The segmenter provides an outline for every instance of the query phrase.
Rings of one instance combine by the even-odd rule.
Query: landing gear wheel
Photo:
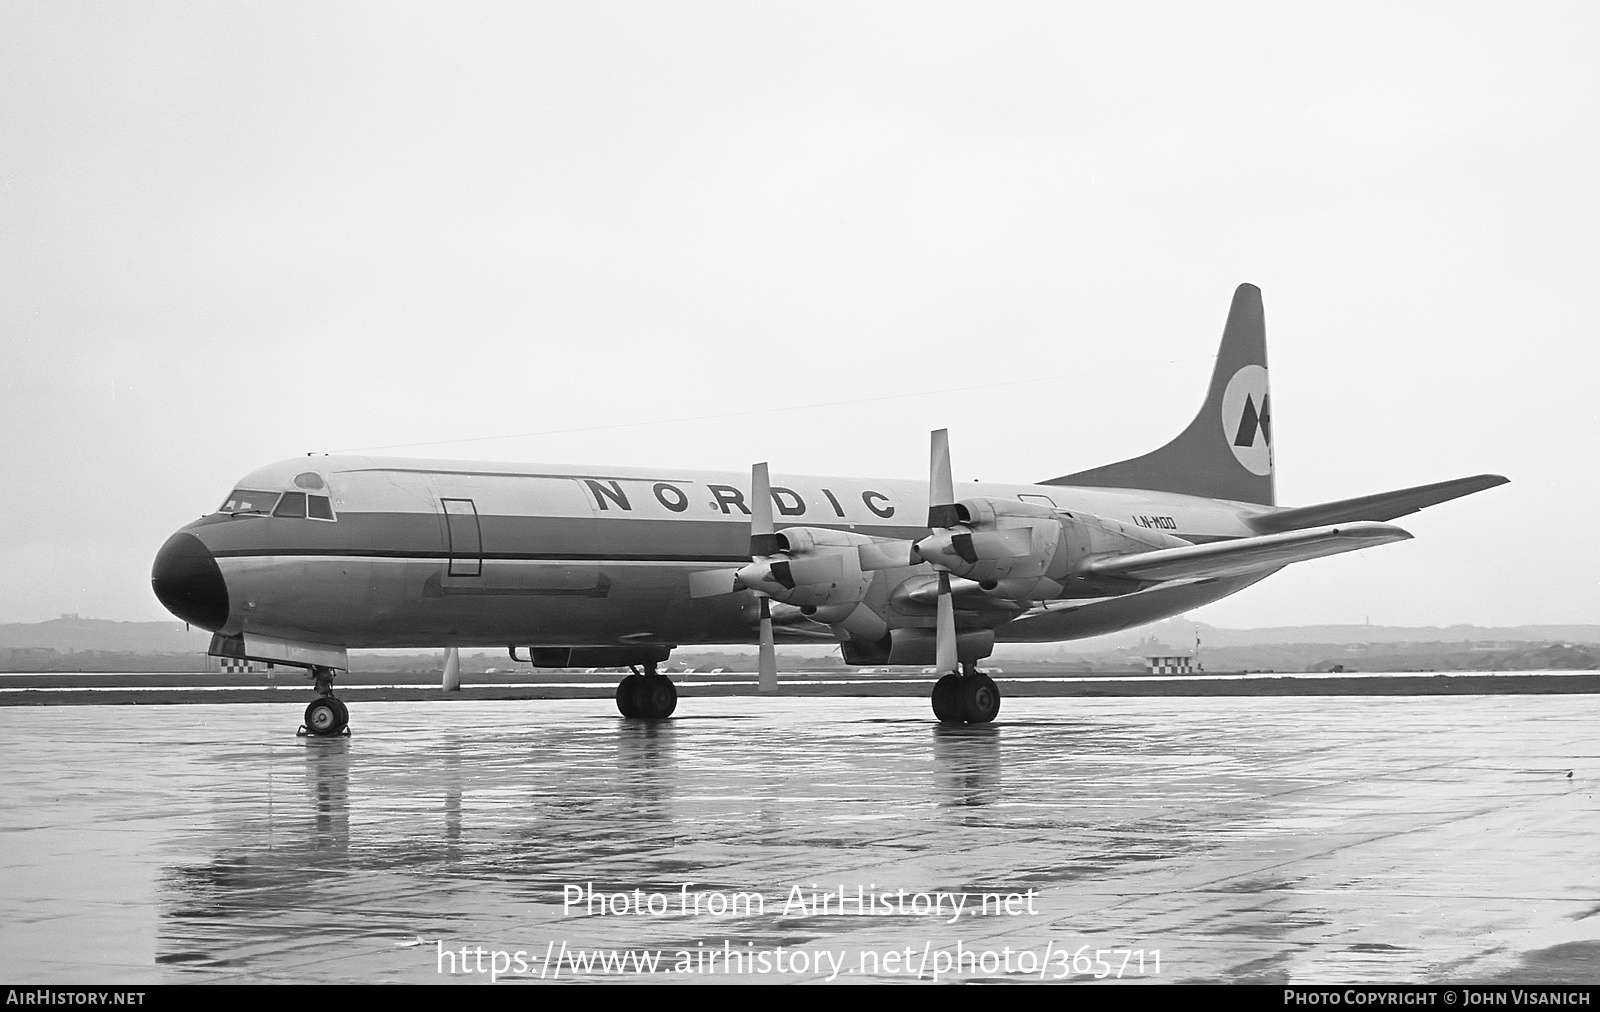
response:
[[[936,717],[941,723],[962,724],[965,719],[958,697],[962,680],[959,675],[952,673],[943,676],[936,682],[932,694],[932,705]]]
[[[1000,710],[1001,696],[997,686],[989,676],[979,673],[964,676],[958,689],[960,706],[965,720],[970,723],[987,723],[993,721]]]
[[[337,736],[348,725],[348,711],[342,702],[332,696],[320,696],[307,705],[304,716],[304,725],[309,734],[320,737]]]
[[[677,698],[675,686],[668,677],[660,675],[646,675],[635,691],[634,700],[638,716],[647,719],[657,720],[669,717],[675,709]]]
[[[638,700],[639,694],[638,690],[646,680],[645,676],[637,673],[633,673],[623,678],[618,686],[615,697],[617,706],[621,714],[625,717],[633,718],[641,716],[640,708]]]
[[[964,674],[947,673],[937,681],[932,692],[932,703],[936,719],[945,724],[986,723],[994,720],[1000,709],[1001,695],[997,686],[990,677],[975,670]]]

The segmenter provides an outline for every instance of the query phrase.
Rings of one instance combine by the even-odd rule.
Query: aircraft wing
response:
[[[1247,518],[1247,523],[1255,529],[1267,533],[1300,530],[1311,527],[1355,521],[1385,521],[1415,512],[1425,507],[1506,483],[1508,479],[1499,475],[1485,474],[1308,506],[1279,510]]]
[[[1170,549],[1101,558],[1086,564],[1082,575],[1157,581],[1230,577],[1411,538],[1408,532],[1384,523],[1358,522],[1348,524],[1294,531]]]

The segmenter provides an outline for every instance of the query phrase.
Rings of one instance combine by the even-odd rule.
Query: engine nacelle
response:
[[[1054,510],[1029,503],[987,499],[971,499],[950,506],[953,525],[942,527],[915,544],[915,556],[959,577],[970,579],[988,587],[1002,582],[1019,587],[1032,584],[1047,573],[1062,543],[1062,524]]]
[[[862,570],[858,551],[859,545],[872,543],[873,539],[864,535],[820,528],[785,528],[771,536],[771,553],[758,558],[736,572],[738,586],[760,592],[775,600],[802,608],[819,610],[817,621],[837,621],[851,614],[865,597],[874,575]]]

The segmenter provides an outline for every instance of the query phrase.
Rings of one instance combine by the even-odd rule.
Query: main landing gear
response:
[[[333,695],[332,685],[336,672],[331,668],[314,666],[308,672],[318,696],[306,707],[303,725],[298,732],[301,736],[330,737],[341,735],[348,736],[349,711],[345,704]]]
[[[991,678],[978,670],[973,663],[963,662],[961,674],[949,673],[937,680],[932,693],[932,704],[935,715],[940,722],[950,724],[972,723],[977,724],[992,722],[1000,710],[1001,695],[997,686]]]
[[[676,689],[669,677],[657,673],[656,662],[646,661],[642,675],[636,666],[629,664],[631,674],[623,678],[617,687],[616,702],[619,710],[624,717],[654,720],[664,719],[674,712],[677,700]]]

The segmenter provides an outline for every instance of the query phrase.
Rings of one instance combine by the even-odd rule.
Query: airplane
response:
[[[931,434],[929,482],[772,474],[763,462],[746,475],[665,468],[577,467],[343,455],[308,456],[274,463],[247,474],[214,512],[179,529],[160,548],[151,571],[155,596],[177,617],[214,633],[209,654],[304,668],[317,694],[305,710],[305,734],[348,734],[349,711],[332,688],[352,649],[498,647],[538,667],[628,667],[615,696],[623,717],[659,721],[676,711],[677,688],[658,668],[678,645],[759,643],[759,686],[776,688],[776,642],[835,642],[849,665],[933,665],[933,714],[942,723],[988,723],[999,713],[1001,690],[977,665],[1001,642],[1050,642],[1105,634],[1170,617],[1238,592],[1293,563],[1411,538],[1386,521],[1508,481],[1491,473],[1295,508],[1276,505],[1274,444],[1261,293],[1248,283],[1235,291],[1206,395],[1198,414],[1172,441],[1140,456],[1026,485],[974,484],[954,493],[947,429]]]

